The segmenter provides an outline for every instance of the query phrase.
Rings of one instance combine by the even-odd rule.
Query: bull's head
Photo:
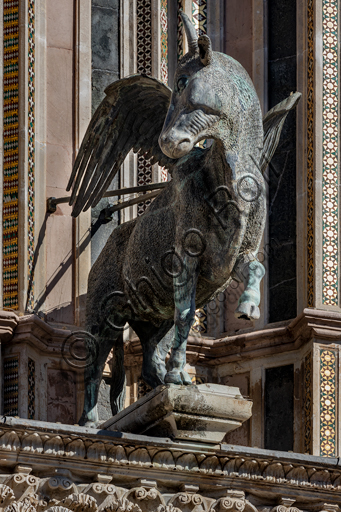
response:
[[[159,140],[160,147],[165,154],[172,158],[178,158],[188,153],[196,143],[205,138],[215,138],[215,126],[220,117],[221,103],[211,84],[214,79],[215,69],[211,42],[208,36],[197,37],[195,29],[186,15],[182,14],[184,24],[188,42],[189,51],[180,62],[175,75],[173,92],[170,105]]]

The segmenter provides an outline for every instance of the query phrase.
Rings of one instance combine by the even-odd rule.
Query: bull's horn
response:
[[[180,13],[182,18],[185,30],[188,43],[189,53],[194,55],[194,54],[198,52],[198,38],[195,27],[194,26],[191,22],[187,15],[181,11]]]

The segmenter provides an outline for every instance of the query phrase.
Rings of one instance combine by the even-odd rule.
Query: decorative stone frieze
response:
[[[173,442],[165,438],[157,438],[71,426],[8,418],[0,424],[0,512],[302,512],[318,512],[322,511],[337,512],[341,488],[341,469],[338,460],[290,453],[276,452],[222,444],[215,446],[202,443]]]

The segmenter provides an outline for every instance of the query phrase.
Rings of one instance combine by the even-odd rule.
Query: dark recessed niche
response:
[[[267,449],[285,451],[292,451],[294,440],[293,424],[294,420],[294,365],[288,365],[279,367],[266,369],[265,384],[265,431],[264,448]]]
[[[297,309],[296,270],[296,111],[292,111],[288,116],[285,122],[276,152],[266,173],[269,193],[269,239],[276,241],[276,249],[269,259],[268,263],[269,285],[269,321],[274,322],[295,318]],[[296,67],[297,63],[296,54],[296,0],[269,0],[268,5],[268,93],[269,109],[297,90]]]

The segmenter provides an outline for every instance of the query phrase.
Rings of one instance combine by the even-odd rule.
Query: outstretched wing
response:
[[[263,173],[271,160],[278,144],[284,122],[290,110],[292,110],[297,104],[301,97],[301,93],[296,92],[272,108],[265,116],[263,120],[264,137],[263,142],[263,150],[261,155],[259,167]]]
[[[73,206],[72,216],[77,216],[81,211],[97,204],[116,174],[130,150],[143,153],[153,164],[157,162],[171,170],[176,161],[163,154],[159,146],[158,141],[168,109],[171,96],[171,90],[161,82],[156,79],[145,76],[137,75],[116,81],[105,89],[106,96],[99,106],[90,122],[73,167],[67,190],[73,189],[69,204]]]

